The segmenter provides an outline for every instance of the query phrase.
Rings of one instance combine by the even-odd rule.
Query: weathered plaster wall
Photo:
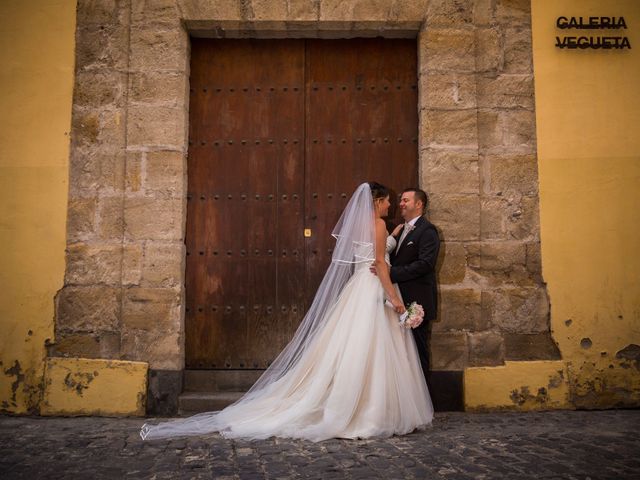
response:
[[[18,413],[35,412],[41,395],[45,340],[53,338],[54,295],[63,283],[65,252],[65,222],[67,213],[69,140],[73,78],[75,15],[76,0],[0,1],[0,137],[0,348],[0,411]]]
[[[537,362],[507,363],[504,367],[469,369],[465,372],[466,402],[468,408],[601,408],[640,405],[640,256],[636,253],[640,240],[640,138],[636,133],[640,120],[640,34],[640,4],[632,0],[617,0],[609,2],[570,0],[559,2],[533,0],[532,5],[533,40],[540,191],[540,205],[543,273],[551,300],[551,329],[562,355],[562,361],[542,364]],[[632,50],[561,50],[554,47],[556,35],[623,35],[630,39]],[[624,16],[629,29],[610,32],[598,30],[561,31],[555,28],[555,19],[559,16]],[[530,400],[520,405],[524,389]]]
[[[638,251],[640,235],[640,137],[637,132],[640,121],[640,3],[632,0],[612,0],[604,4],[595,0],[566,0],[559,3],[536,0],[533,5],[534,37],[534,62],[536,66],[536,81],[543,251],[543,267],[552,299],[552,328],[568,367],[572,403],[577,407],[593,408],[640,404],[640,258]],[[557,31],[553,22],[560,15],[590,16],[609,15],[624,16],[628,26],[627,30],[599,31],[601,35],[621,35],[629,37],[632,50],[561,50],[554,47]]]

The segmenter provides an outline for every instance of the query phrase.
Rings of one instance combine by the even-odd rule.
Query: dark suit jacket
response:
[[[392,282],[397,283],[406,306],[415,301],[423,306],[425,313],[424,322],[435,319],[437,312],[437,292],[436,273],[435,269],[440,247],[440,240],[436,227],[422,216],[416,222],[413,230],[407,234],[397,253],[391,252],[391,265],[390,274]]]

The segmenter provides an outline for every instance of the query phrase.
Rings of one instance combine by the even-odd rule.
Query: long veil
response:
[[[278,381],[296,366],[305,350],[314,340],[325,324],[328,314],[336,303],[345,285],[353,274],[355,263],[373,262],[375,249],[375,215],[371,191],[368,182],[359,185],[346,206],[332,233],[336,240],[331,262],[316,293],[311,305],[291,340],[251,388],[237,401],[220,411],[202,413],[186,418],[169,421],[154,425],[144,424],[140,432],[142,440],[201,434],[224,430],[230,423],[232,418],[238,418],[237,414],[247,408],[246,412],[250,414],[252,402],[272,392],[278,385]],[[228,416],[226,412],[234,414]]]

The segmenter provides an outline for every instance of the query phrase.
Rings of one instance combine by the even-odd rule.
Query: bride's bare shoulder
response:
[[[382,233],[380,232],[387,234],[386,224],[384,220],[380,218],[376,218],[375,223],[376,233]]]

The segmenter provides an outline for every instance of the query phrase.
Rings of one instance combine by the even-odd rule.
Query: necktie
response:
[[[396,253],[398,252],[401,245],[404,240],[410,231],[414,228],[412,224],[407,223],[404,228],[400,238],[397,244]]]

